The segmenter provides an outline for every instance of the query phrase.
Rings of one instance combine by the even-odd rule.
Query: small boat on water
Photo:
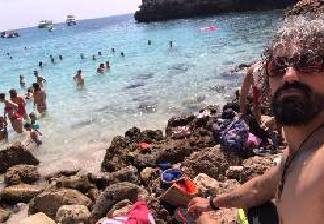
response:
[[[15,31],[13,30],[6,30],[2,32],[0,32],[0,37],[3,38],[16,38],[21,36]]]
[[[73,15],[67,15],[66,23],[69,27],[70,26],[78,24],[76,22],[76,17]]]
[[[53,24],[51,20],[41,20],[40,22],[39,20],[38,28],[49,28],[53,26]]]

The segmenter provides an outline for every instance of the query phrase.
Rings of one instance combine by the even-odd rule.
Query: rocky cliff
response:
[[[286,12],[285,15],[286,16],[292,15],[296,15],[308,13],[324,13],[324,0],[301,0],[291,9]]]
[[[159,21],[164,20],[184,18],[188,18],[198,16],[212,15],[213,14],[228,12],[234,12],[255,11],[285,8],[294,4],[298,1],[296,0],[229,0],[142,0],[142,4],[139,8],[141,9],[135,13],[135,19],[140,22]]]

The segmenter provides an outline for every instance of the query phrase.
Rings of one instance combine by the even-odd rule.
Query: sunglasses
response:
[[[274,58],[269,60],[267,64],[267,73],[269,77],[273,77],[282,76],[286,73],[288,67],[293,67],[296,71],[304,73],[310,73],[323,72],[324,70],[324,55],[320,55],[315,53],[311,51],[306,52],[293,54],[295,55],[291,58],[285,57],[280,57]]]

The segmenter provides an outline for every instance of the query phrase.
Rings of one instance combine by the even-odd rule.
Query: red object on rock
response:
[[[151,144],[145,143],[140,143],[138,144],[140,151],[144,152],[147,152],[151,150]]]

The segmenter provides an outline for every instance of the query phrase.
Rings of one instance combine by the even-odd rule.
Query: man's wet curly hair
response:
[[[291,57],[295,53],[307,52],[309,50],[320,56],[324,57],[324,15],[320,14],[315,15],[305,15],[291,16],[285,19],[275,35],[270,48],[266,50],[265,54],[268,59],[271,58],[286,56]]]

